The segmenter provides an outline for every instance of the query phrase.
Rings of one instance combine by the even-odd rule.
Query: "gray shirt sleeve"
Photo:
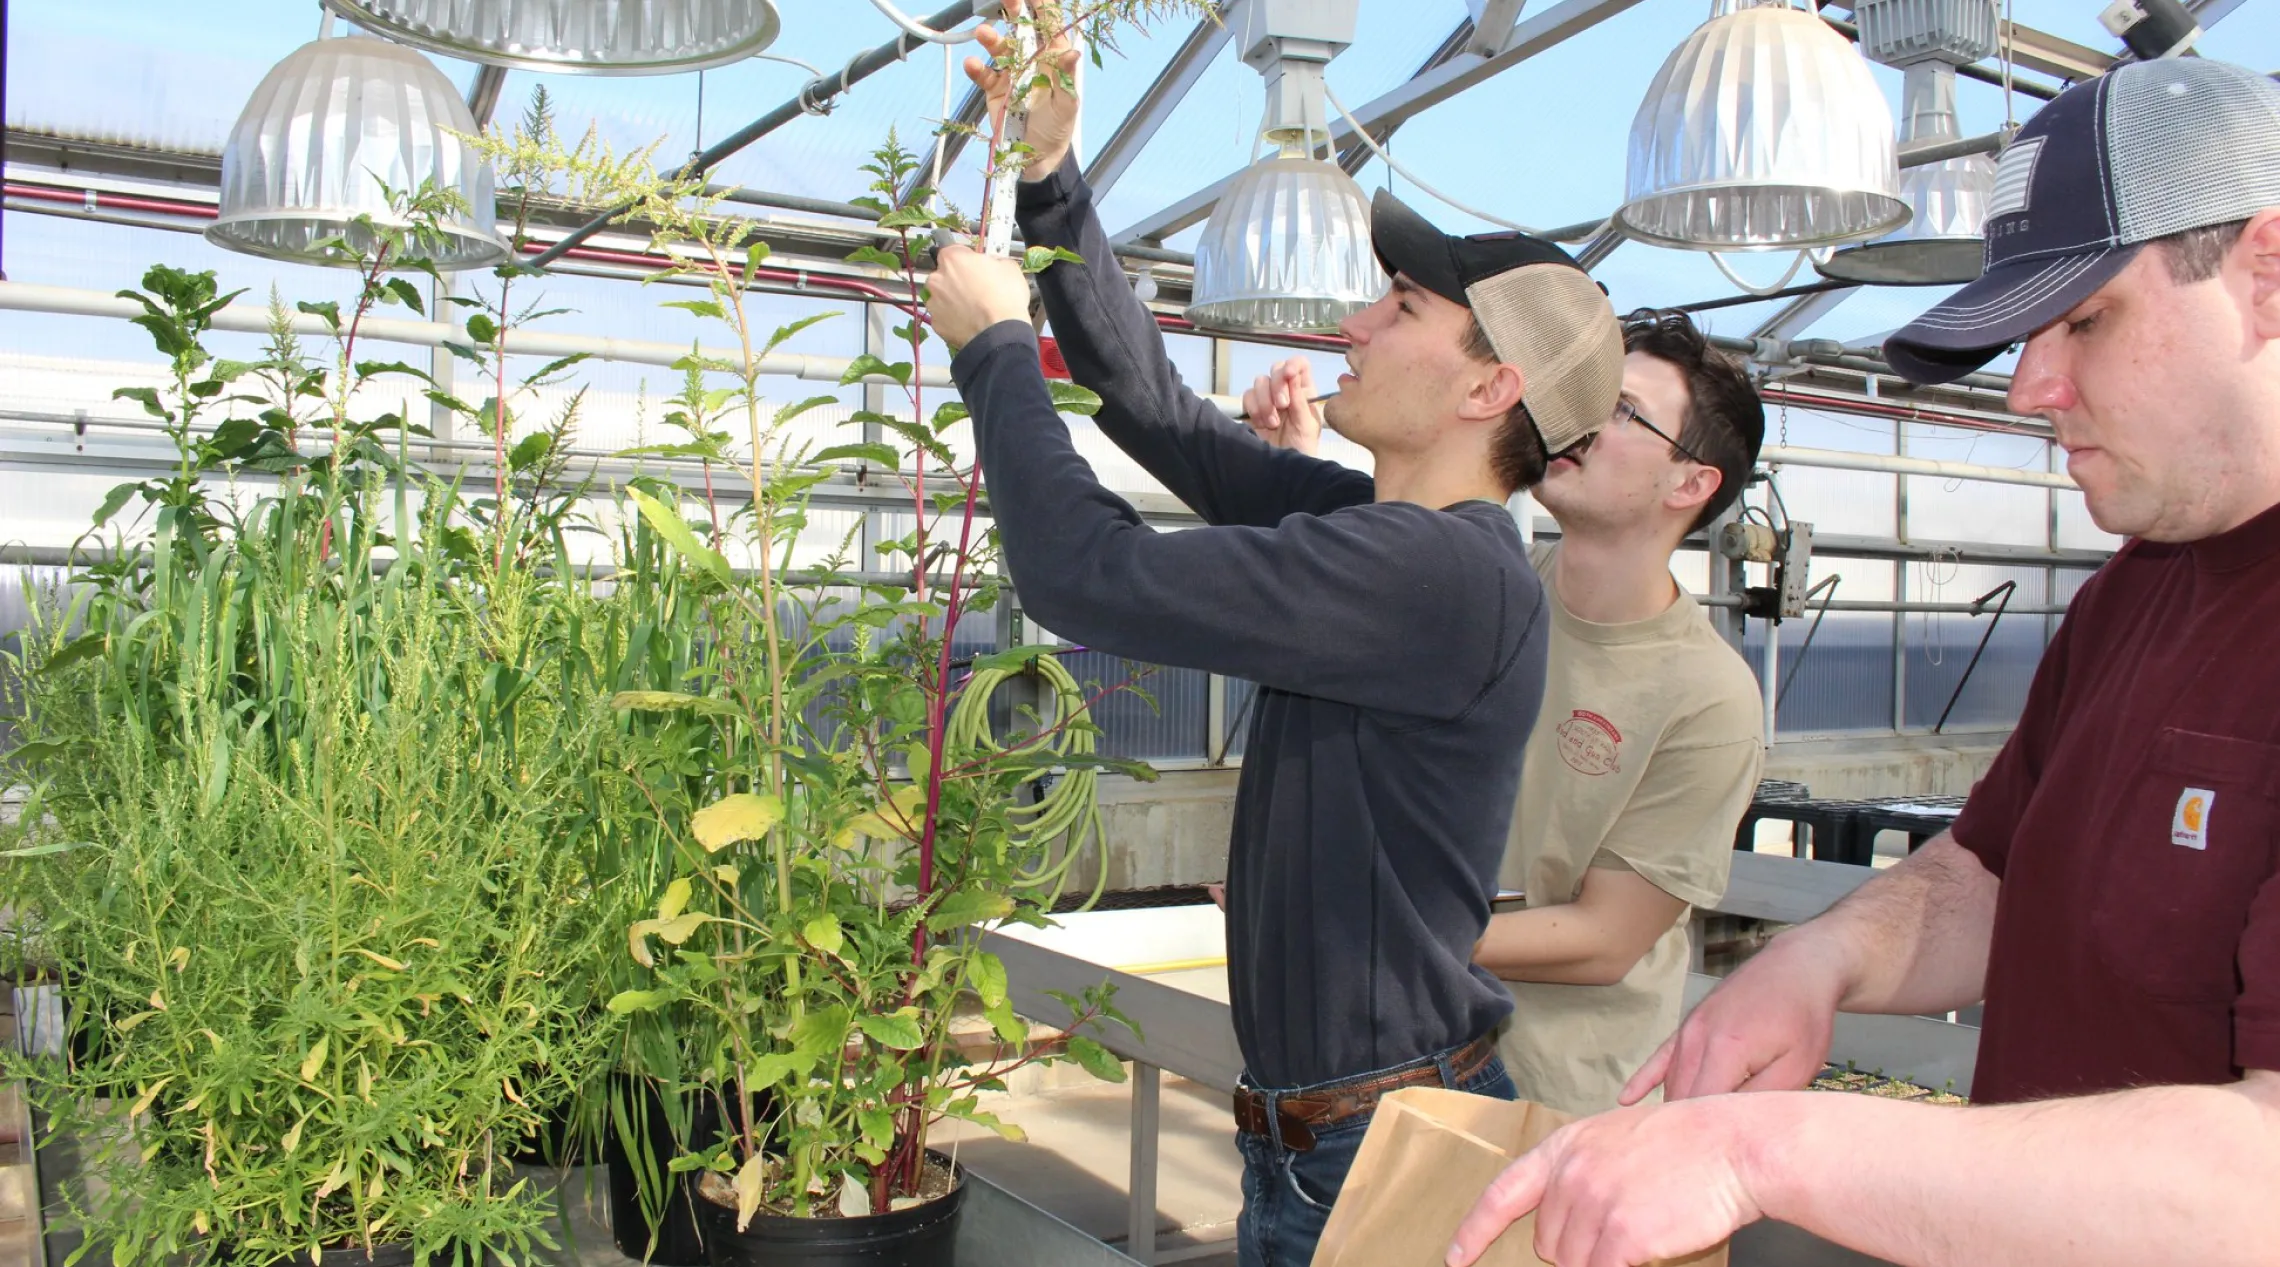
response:
[[[1517,660],[1531,628],[1544,617],[1544,598],[1503,507],[1481,501],[1444,512],[1402,502],[1351,505],[1328,514],[1276,514],[1277,507],[1245,500],[1222,461],[1241,446],[1216,444],[1192,426],[1175,429],[1161,446],[1168,465],[1185,469],[1223,503],[1223,525],[1163,533],[1148,528],[1127,501],[1101,485],[1072,442],[1044,384],[1034,332],[1022,321],[1006,321],[978,335],[953,361],[952,371],[971,411],[991,503],[1011,575],[1026,609],[1055,632],[1114,655],[1240,677],[1288,691],[1435,721],[1462,717]]]

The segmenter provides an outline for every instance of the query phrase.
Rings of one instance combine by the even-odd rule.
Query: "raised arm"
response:
[[[1324,516],[1294,515],[1273,527],[1229,526],[1156,533],[1123,499],[1101,486],[1072,444],[1038,372],[1034,336],[1025,321],[1003,319],[972,338],[952,365],[974,419],[991,504],[1012,576],[1028,611],[1059,634],[1132,659],[1213,671],[1332,700],[1435,720],[1459,717],[1504,673],[1524,671],[1527,652],[1540,655],[1546,603],[1533,571],[1497,533],[1511,528],[1500,507],[1451,514],[1405,503],[1365,504]],[[967,253],[945,252],[949,285],[938,285],[938,321],[944,294],[966,300],[977,288],[967,269],[1011,270]]]
[[[1292,512],[1320,513],[1373,500],[1374,485],[1368,475],[1266,445],[1188,388],[1172,366],[1154,318],[1134,295],[1118,263],[1069,149],[1078,111],[1072,73],[1080,53],[1063,32],[1047,29],[1041,64],[1057,72],[1032,81],[1024,140],[1032,152],[1017,189],[1016,212],[1025,245],[1066,248],[1081,256],[1083,264],[1057,263],[1038,278],[1054,333],[1075,381],[1098,393],[1105,402],[1097,420],[1102,432],[1209,523],[1271,526]],[[1009,73],[970,57],[965,71],[989,101],[993,117],[1001,113],[1010,91]],[[1006,42],[993,27],[978,31],[982,49],[997,58]],[[1016,18],[1031,7],[1021,0],[1007,0],[1007,12]]]
[[[1292,512],[1319,513],[1372,500],[1373,483],[1368,475],[1290,449],[1271,446],[1189,389],[1171,363],[1160,330],[1125,278],[1072,157],[1041,181],[1021,184],[1017,212],[1026,244],[1071,249],[1084,263],[1057,263],[1037,277],[1051,326],[1073,379],[1103,397],[1098,422],[1103,433],[1211,524],[1270,526]]]

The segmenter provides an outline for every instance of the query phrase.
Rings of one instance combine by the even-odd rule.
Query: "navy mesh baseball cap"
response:
[[[1949,382],[1973,371],[2081,303],[2121,271],[2144,243],[2193,229],[2240,220],[2280,204],[2280,84],[2245,68],[2206,59],[2176,58],[2126,64],[2065,91],[2027,122],[1999,158],[1995,187],[1984,229],[1984,275],[1885,340],[1885,357],[1902,377],[1918,383]]]

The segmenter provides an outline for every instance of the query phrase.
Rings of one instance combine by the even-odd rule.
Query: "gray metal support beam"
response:
[[[504,68],[490,65],[482,65],[469,91],[468,103],[478,128],[488,127],[495,114],[507,72]]]
[[[1477,49],[1474,40],[1476,29],[1470,17],[1460,21],[1453,31],[1412,75],[1413,80],[1434,70],[1461,54],[1484,56],[1494,51]],[[1361,170],[1374,155],[1369,146],[1357,139],[1338,152],[1337,164],[1351,176]],[[1388,122],[1369,128],[1368,135],[1382,147],[1398,128],[1400,122]],[[1518,0],[1491,0],[1492,5],[1512,4],[1512,18],[1517,16]],[[1510,23],[1506,21],[1504,35],[1509,35]]]
[[[1641,0],[1566,0],[1519,23],[1504,51],[1491,59],[1465,54],[1353,110],[1362,127],[1403,122],[1469,88],[1522,63],[1537,54],[1638,4]],[[1158,241],[1208,218],[1221,193],[1237,174],[1232,174],[1114,235],[1116,241]],[[1353,141],[1354,128],[1342,118],[1331,121],[1331,144],[1340,147]]]
[[[1752,339],[1772,339],[1784,345],[1798,337],[1813,324],[1859,291],[1858,287],[1820,291],[1796,298],[1752,332]]]
[[[1525,0],[1485,0],[1480,17],[1465,45],[1465,50],[1484,57],[1493,56],[1503,51],[1512,34],[1516,23],[1525,4]]]
[[[1161,1081],[1159,1068],[1144,1061],[1135,1061],[1132,1070],[1132,1107],[1126,1255],[1145,1265],[1155,1261],[1157,1185],[1161,1110]]]
[[[1238,12],[1247,0],[1228,0],[1217,15],[1201,19],[1127,116],[1084,169],[1085,182],[1095,191],[1096,199],[1106,195],[1205,72],[1220,50],[1230,42]]]

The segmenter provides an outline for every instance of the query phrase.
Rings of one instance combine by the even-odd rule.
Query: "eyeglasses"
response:
[[[1611,425],[1620,425],[1626,422],[1634,422],[1671,446],[1675,451],[1689,460],[1704,466],[1715,465],[1702,458],[1644,416],[1630,400],[1619,400],[1613,413]],[[1586,437],[1564,452],[1578,456],[1587,451],[1596,437],[1595,433]]]

